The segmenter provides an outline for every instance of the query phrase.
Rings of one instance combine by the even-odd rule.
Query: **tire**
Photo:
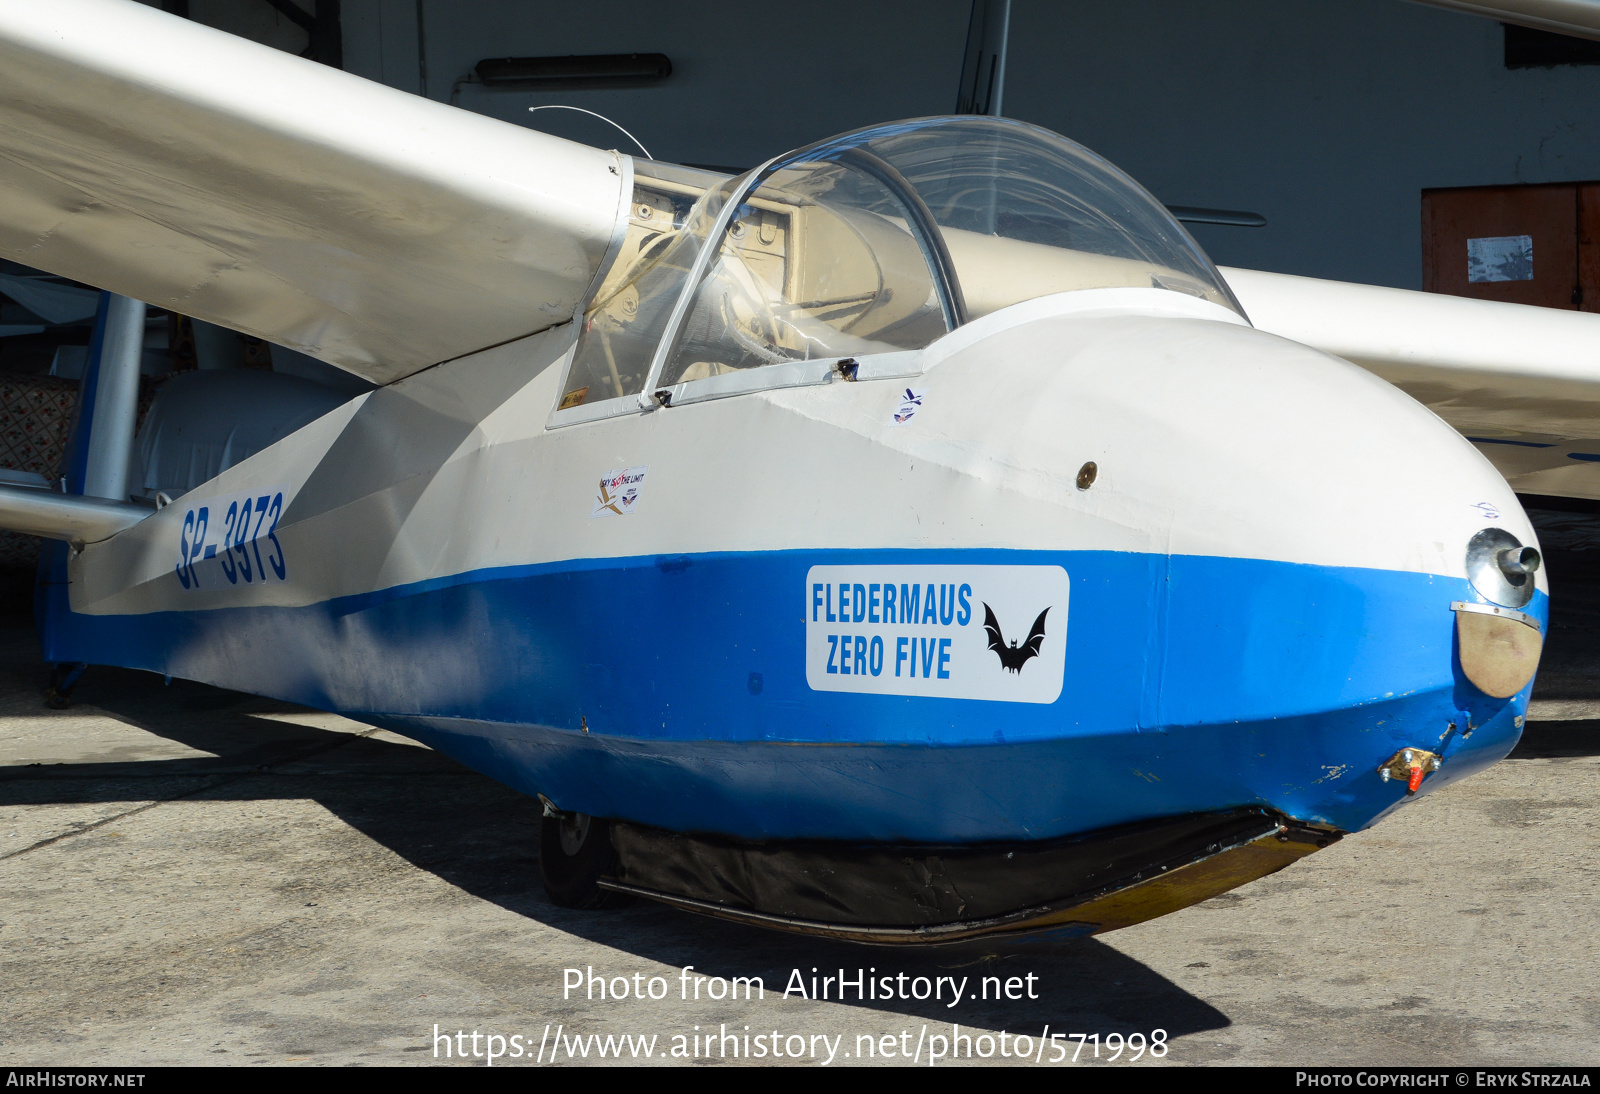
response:
[[[616,855],[610,840],[610,826],[607,820],[575,812],[542,817],[540,839],[540,876],[549,900],[559,907],[589,910],[620,907],[630,902],[626,895],[601,889],[597,883],[615,864]]]

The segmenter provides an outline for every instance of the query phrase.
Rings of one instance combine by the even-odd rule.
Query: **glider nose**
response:
[[[1422,793],[1504,756],[1520,729],[1545,617],[1544,571],[1536,563],[1537,537],[1507,483],[1465,439],[1401,390],[1346,361],[1236,323],[1131,316],[1041,322],[1007,332],[983,356],[1041,361],[998,462],[1019,491],[1033,488],[1014,469],[1037,468],[1054,481],[1061,523],[1048,535],[1145,560],[1144,583],[1104,620],[1093,618],[1090,582],[1073,575],[1068,694],[1095,696],[1121,664],[1110,653],[1133,612],[1141,621],[1139,647],[1121,651],[1140,671],[1122,717],[1186,744],[1171,751],[1173,768],[1147,774],[1196,786],[1194,801],[1266,802],[1292,818],[1359,829],[1405,798],[1410,779],[1383,781],[1379,770],[1401,749],[1432,751],[1444,761],[1419,784]],[[975,415],[994,386],[993,366],[973,373]],[[1089,460],[1098,472],[1085,489],[1072,477]],[[1159,791],[1159,808],[1179,808]]]
[[[1176,400],[1208,429],[1190,454],[1181,496],[1172,496],[1171,601],[1160,707],[1164,721],[1192,725],[1232,718],[1257,723],[1271,759],[1253,770],[1251,790],[1291,816],[1352,829],[1366,826],[1399,804],[1479,770],[1510,752],[1520,734],[1547,624],[1547,588],[1535,531],[1505,480],[1471,444],[1408,395],[1355,366],[1259,332],[1217,329],[1207,336],[1230,351],[1210,354],[1193,382],[1172,393],[1167,426],[1181,429]],[[1263,749],[1242,742],[1237,759],[1244,770]],[[1228,611],[1241,613],[1237,627],[1216,621]]]

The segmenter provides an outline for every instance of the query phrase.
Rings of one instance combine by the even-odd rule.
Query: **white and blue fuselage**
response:
[[[42,623],[47,659],[129,665],[330,709],[408,734],[560,809],[736,838],[946,843],[1044,839],[1152,818],[1254,805],[1342,831],[1369,825],[1408,797],[1378,767],[1405,746],[1439,750],[1444,760],[1429,789],[1499,760],[1516,742],[1529,691],[1494,700],[1465,681],[1455,654],[1455,601],[1481,601],[1464,568],[1465,543],[1487,524],[1531,543],[1535,535],[1503,478],[1464,439],[1406,395],[1348,363],[1254,330],[1230,309],[1164,289],[1114,288],[1055,294],[995,311],[936,340],[890,378],[812,383],[550,427],[577,335],[572,324],[431,369],[353,400],[113,538],[57,558]],[[1523,611],[1545,619],[1543,586]]]
[[[593,908],[621,891],[835,937],[921,943],[1004,930],[1113,930],[1260,877],[1509,752],[1519,733],[1548,615],[1535,535],[1505,480],[1467,440],[1394,386],[1303,343],[1336,348],[1502,432],[1576,390],[1593,400],[1590,325],[1271,275],[1246,275],[1264,323],[1301,341],[1255,330],[1225,278],[1159,202],[1110,164],[1061,136],[1007,118],[917,118],[842,134],[734,178],[588,148],[390,89],[121,0],[5,5],[0,28],[0,253],[113,292],[91,350],[67,495],[0,483],[0,527],[57,538],[42,567],[39,622],[48,660],[138,667],[333,710],[410,735],[545,802],[539,868],[552,901]],[[171,377],[154,401],[131,469],[144,332],[142,302],[287,346],[381,386],[338,406],[349,386],[240,370]],[[1482,389],[1508,353],[1523,387]],[[1556,329],[1562,352],[1524,351]]]

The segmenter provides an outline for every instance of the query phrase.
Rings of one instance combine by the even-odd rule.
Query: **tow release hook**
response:
[[[1378,769],[1382,780],[1401,779],[1407,781],[1407,795],[1416,794],[1425,776],[1439,769],[1442,763],[1441,757],[1434,752],[1416,748],[1404,748],[1399,751]]]

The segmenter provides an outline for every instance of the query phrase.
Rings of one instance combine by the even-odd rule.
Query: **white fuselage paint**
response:
[[[1465,542],[1485,525],[1502,526],[1527,545],[1537,540],[1509,487],[1484,457],[1434,414],[1363,368],[1249,327],[1218,306],[1162,290],[1118,289],[1067,293],[1028,302],[978,320],[923,350],[921,377],[781,389],[548,429],[574,336],[571,324],[428,370],[353,400],[112,539],[90,545],[71,562],[73,611],[99,615],[260,605],[302,605],[491,568],[580,559],[806,548],[1006,548],[1209,555],[1464,577]],[[214,564],[196,588],[183,589],[177,572],[185,519],[198,499],[268,496],[284,493],[277,533],[288,574],[281,582],[227,584]],[[614,469],[648,467],[636,510],[619,519],[593,519],[598,481]],[[924,391],[922,407],[906,426],[892,420],[908,385]],[[1093,460],[1099,472],[1090,489],[1076,487],[1078,468]]]

